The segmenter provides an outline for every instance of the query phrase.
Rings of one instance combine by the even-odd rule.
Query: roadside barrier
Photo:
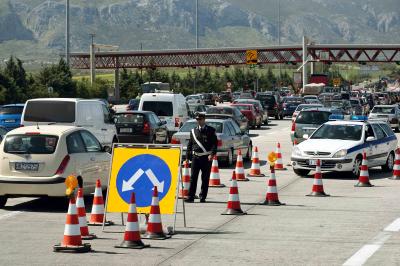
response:
[[[240,204],[239,194],[235,171],[233,171],[228,201],[227,205],[227,209],[221,214],[224,215],[242,215],[246,214],[246,213],[242,211]]]

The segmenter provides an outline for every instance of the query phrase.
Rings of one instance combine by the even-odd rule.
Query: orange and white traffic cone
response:
[[[363,157],[362,164],[360,169],[360,173],[358,183],[354,186],[357,187],[371,187],[373,186],[370,182],[369,178],[368,163],[367,159],[366,154],[367,153],[363,152]]]
[[[87,223],[85,206],[84,201],[83,192],[83,188],[79,188],[77,197],[76,204],[78,215],[80,230],[82,239],[85,240],[89,240],[97,238],[96,235],[92,234],[89,233],[89,229]]]
[[[230,189],[228,201],[227,205],[227,209],[221,214],[224,215],[243,215],[248,213],[242,211],[240,204],[239,193],[238,188],[235,171],[233,171]]]
[[[221,184],[220,179],[218,163],[217,156],[214,156],[213,159],[210,175],[209,183],[209,187],[225,187],[225,185],[223,184]]]
[[[190,182],[190,176],[188,163],[189,162],[185,161],[182,173],[182,178],[181,182],[179,186],[179,197],[180,199],[184,199],[188,198],[189,194]]]
[[[141,240],[139,229],[138,217],[137,213],[135,197],[135,193],[133,192],[132,191],[129,208],[126,225],[123,242],[119,245],[115,246],[117,248],[144,249],[142,248],[149,247],[149,245],[145,245]]]
[[[237,158],[237,160],[235,169],[236,175],[236,180],[239,181],[249,181],[249,179],[245,177],[244,168],[243,159],[240,148],[238,151]]]
[[[275,171],[274,167],[270,167],[271,173],[271,175],[268,181],[267,193],[266,194],[266,199],[263,204],[266,205],[272,206],[276,206],[285,205],[285,204],[280,202],[279,200],[277,188],[275,173]]]
[[[319,158],[316,163],[316,171],[314,177],[314,182],[313,184],[312,191],[308,196],[323,197],[330,196],[324,192],[323,184],[322,180],[321,165]]]
[[[158,193],[157,186],[154,187],[154,188],[149,218],[146,232],[143,236],[143,238],[150,239],[163,240],[171,237],[166,235],[165,235],[162,224],[159,203]]]
[[[265,175],[261,173],[260,166],[258,151],[257,145],[256,147],[255,145],[252,155],[252,163],[251,167],[250,172],[247,176],[252,177],[264,177]]]
[[[278,142],[276,150],[277,158],[277,160],[275,164],[275,170],[286,170],[286,168],[284,168],[283,163],[281,151],[281,147],[279,142]]]
[[[53,252],[75,252],[80,253],[87,252],[91,251],[91,244],[83,244],[82,241],[77,211],[76,206],[75,198],[71,197],[70,199],[68,211],[66,219],[65,227],[64,232],[64,237],[62,243],[57,245],[53,246]]]
[[[400,148],[397,148],[395,152],[395,160],[393,168],[393,176],[388,179],[396,180],[400,180]]]
[[[103,225],[103,220],[105,226],[111,225],[115,224],[111,221],[105,221],[104,208],[104,202],[102,193],[101,184],[99,178],[96,182],[96,186],[94,196],[91,214],[89,224],[91,226],[98,226]]]

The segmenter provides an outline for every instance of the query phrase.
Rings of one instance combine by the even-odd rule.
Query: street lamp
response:
[[[66,28],[65,36],[66,40],[65,55],[67,65],[69,65],[70,57],[70,24],[69,9],[70,7],[69,0],[66,0],[65,7],[66,5],[66,22],[65,20],[66,26],[65,24]]]

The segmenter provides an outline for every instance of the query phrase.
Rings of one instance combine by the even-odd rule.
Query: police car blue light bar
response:
[[[357,121],[367,121],[368,119],[368,117],[367,116],[359,115],[352,115],[350,118],[350,120]]]
[[[344,120],[344,115],[340,114],[332,114],[329,116],[329,120],[332,121],[340,120]]]
[[[350,115],[352,116],[340,114],[332,114],[329,116],[329,120],[332,121],[344,120],[349,121],[349,120],[354,121],[367,121],[368,119],[368,117],[367,116],[359,115]]]

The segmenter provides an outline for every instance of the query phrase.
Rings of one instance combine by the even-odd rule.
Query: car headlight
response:
[[[293,151],[293,155],[296,156],[302,156],[302,153],[300,149],[296,146],[297,147],[294,147]]]
[[[345,149],[341,149],[343,150],[340,150],[333,155],[333,158],[341,158],[346,156],[347,154],[347,150]]]

